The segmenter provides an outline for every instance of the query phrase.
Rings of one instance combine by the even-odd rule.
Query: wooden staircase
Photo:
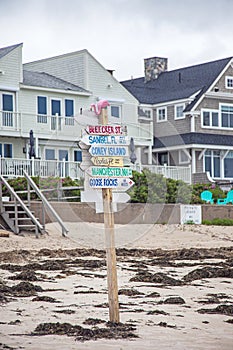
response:
[[[68,230],[60,217],[28,174],[24,170],[24,175],[27,181],[28,187],[28,200],[26,205],[2,175],[0,175],[0,214],[1,216],[9,227],[14,233],[19,234],[23,231],[35,231],[36,237],[40,234],[45,233],[45,208],[52,215],[56,222],[58,222],[61,227],[63,236],[67,236]],[[30,208],[30,187],[35,191],[42,203],[42,216],[43,226],[39,221],[39,219],[35,217],[34,212]],[[11,201],[4,201],[2,194],[2,187],[3,183],[5,185],[10,195]]]
[[[1,184],[3,183],[7,188],[9,192],[12,199],[11,201],[4,201],[2,197],[2,186],[0,189],[0,214],[8,226],[14,233],[19,234],[23,231],[34,231],[37,238],[39,234],[45,233],[45,229],[34,215],[34,213],[30,209],[21,199],[14,190],[4,178],[0,175]]]

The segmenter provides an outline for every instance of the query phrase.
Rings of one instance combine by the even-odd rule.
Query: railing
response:
[[[33,189],[41,200],[43,204],[43,218],[45,218],[45,215],[44,211],[44,207],[48,208],[47,209],[52,215],[60,225],[62,229],[62,235],[64,236],[68,233],[68,229],[65,226],[64,222],[51,205],[43,194],[34,182],[30,177],[26,171],[24,171],[24,175],[26,178],[29,186],[28,187],[28,191],[30,187],[34,188]],[[29,190],[28,193],[28,202],[30,205],[30,192]],[[45,219],[44,220],[43,219],[44,223],[43,223],[45,227]]]
[[[63,140],[67,137],[71,140],[77,141],[80,138],[81,130],[85,128],[84,120],[88,120],[86,115],[77,115],[73,117],[58,116],[24,113],[9,112],[5,111],[0,111],[0,130],[5,131],[14,131],[19,136],[29,135],[31,129],[38,138],[42,137],[49,138],[54,136]],[[146,145],[152,145],[153,141],[153,130],[152,123],[123,123],[124,125],[127,124],[128,130],[128,134],[134,138],[136,142],[142,143]],[[120,123],[116,121],[116,125]]]
[[[2,158],[0,156],[0,175],[7,177],[24,177],[24,171],[26,171],[29,176],[52,177],[59,177],[64,178],[69,176],[73,179],[77,179],[84,178],[84,172],[80,169],[79,165],[80,163],[78,162],[50,160],[30,159],[24,159]],[[176,166],[158,165],[151,165],[129,164],[133,170],[141,172],[145,168],[149,169],[153,173],[161,174],[167,178],[171,178],[175,180],[181,180],[187,183],[191,183],[191,167]]]
[[[50,177],[59,177],[64,178],[69,176],[73,179],[79,179],[84,177],[84,173],[79,167],[79,163],[75,162],[51,160],[29,159],[30,160],[24,159],[4,158],[0,158],[0,175],[7,177],[24,177],[24,170],[31,176]]]
[[[160,174],[167,178],[170,178],[176,180],[181,180],[189,184],[191,184],[192,181],[191,176],[191,168],[190,166],[186,167],[180,166],[169,166],[165,165],[138,165],[130,166],[135,170],[140,172],[145,168],[149,169],[152,173]]]

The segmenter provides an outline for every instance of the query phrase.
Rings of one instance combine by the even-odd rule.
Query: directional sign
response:
[[[87,169],[86,172],[88,174],[91,176],[110,177],[132,177],[132,169],[128,167],[102,167],[92,166]]]
[[[81,195],[81,202],[102,202],[102,191],[100,190],[92,189],[90,190],[80,191]],[[130,200],[130,196],[126,193],[121,193],[123,192],[118,193],[117,192],[113,193],[113,202],[121,203],[125,203],[129,201]]]
[[[126,135],[127,133],[127,126],[115,125],[96,125],[92,126],[88,126],[87,125],[86,130],[88,134],[97,135]]]
[[[89,150],[90,154],[93,156],[128,156],[129,153],[128,148],[127,146],[91,146]]]
[[[89,135],[87,134],[82,137],[81,142],[85,143],[87,145],[128,145],[130,144],[130,140],[125,136],[106,135]]]
[[[91,160],[94,165],[101,166],[111,166],[113,167],[118,166],[119,167],[123,166],[123,157],[92,157]]]
[[[129,178],[104,178],[97,177],[93,178],[89,178],[89,184],[90,188],[110,188],[114,190],[125,192],[126,191],[134,185],[134,182]]]

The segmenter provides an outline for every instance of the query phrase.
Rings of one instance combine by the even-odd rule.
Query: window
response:
[[[224,177],[227,178],[233,178],[233,151],[229,151],[227,155],[224,160]]]
[[[54,117],[56,115],[60,116],[61,114],[61,102],[60,100],[56,100],[52,99],[51,102],[51,113]]]
[[[179,104],[181,105],[177,105],[173,106],[175,107],[175,119],[180,119],[184,118],[184,116],[183,112],[185,108],[185,105],[183,104]]]
[[[168,154],[167,152],[165,153],[159,153],[158,155],[158,159],[159,165],[169,164],[168,163]]]
[[[112,117],[120,118],[121,114],[120,113],[121,111],[120,106],[115,105],[111,105],[110,108],[110,113]]]
[[[81,162],[82,160],[82,151],[74,150],[74,161],[77,162]]]
[[[13,148],[12,144],[0,144],[0,156],[7,158],[12,158],[13,156]]]
[[[65,99],[65,117],[70,117],[74,116],[74,101],[69,99]]]
[[[215,127],[219,127],[219,114],[217,110],[202,110],[202,125],[204,126]]]
[[[145,112],[145,117],[149,119],[151,119],[151,110],[149,109],[143,109],[144,114]]]
[[[166,107],[162,107],[164,108],[158,108],[157,111],[157,122],[159,122],[166,121],[167,119],[167,111]]]
[[[204,159],[204,170],[205,172],[209,171],[210,175],[215,178],[221,177],[220,176],[220,151],[216,150],[208,150],[205,152]]]
[[[55,150],[53,149],[46,149],[45,152],[45,159],[48,160],[55,160]]]
[[[47,98],[43,96],[38,96],[37,99],[37,122],[40,123],[47,123]]]
[[[233,128],[233,105],[221,105],[221,126],[225,128]]]
[[[226,76],[225,79],[225,84],[226,88],[231,89],[233,89],[233,76]]]

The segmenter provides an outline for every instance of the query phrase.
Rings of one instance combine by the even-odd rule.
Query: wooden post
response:
[[[109,307],[109,316],[110,322],[119,323],[119,312],[118,291],[116,261],[115,239],[114,236],[114,215],[112,205],[112,189],[107,188],[103,188],[102,191],[103,204],[104,216],[105,238],[106,250],[107,272],[108,295]],[[107,108],[102,108],[99,123],[103,125],[108,125],[108,119]]]

